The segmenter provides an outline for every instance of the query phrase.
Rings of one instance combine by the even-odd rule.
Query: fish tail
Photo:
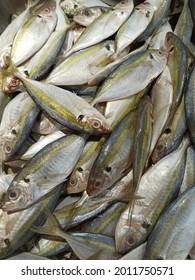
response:
[[[37,226],[33,225],[30,229],[35,232],[40,234],[47,235],[55,236],[59,236],[58,231],[61,230],[62,230],[60,225],[58,221],[54,215],[52,214],[48,208],[45,208],[44,212],[47,218],[47,224],[42,226]]]

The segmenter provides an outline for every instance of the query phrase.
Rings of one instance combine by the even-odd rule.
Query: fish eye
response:
[[[85,116],[81,114],[81,115],[78,116],[78,120],[81,121],[82,121],[84,117]]]
[[[74,9],[78,8],[78,5],[76,4],[74,4]]]
[[[146,17],[149,18],[150,16],[150,11],[147,11],[146,13]]]
[[[149,55],[151,60],[155,58],[154,57],[151,53]]]
[[[104,47],[109,51],[111,49],[109,44],[108,44]]]
[[[7,245],[11,244],[10,243],[10,241],[7,237],[5,240],[4,238],[4,243]]]
[[[157,151],[158,149],[159,151],[163,149],[163,145],[161,144],[160,143],[157,147]]]
[[[146,221],[145,220],[142,224],[142,227],[145,229],[147,229],[151,227],[151,223],[150,223]]]
[[[14,200],[18,198],[19,194],[19,192],[15,190],[11,190],[11,192],[10,190],[8,195],[10,199]]]
[[[105,170],[108,172],[110,172],[112,168],[108,166],[104,168],[106,169]]]
[[[168,128],[164,131],[165,134],[169,134],[173,131],[169,128]]]
[[[77,178],[73,177],[75,178],[71,178],[70,181],[70,185],[72,186],[76,186],[77,182]]]
[[[97,129],[101,127],[101,122],[98,120],[95,119],[91,121],[92,127]]]
[[[79,167],[77,168],[78,172],[82,173],[83,172],[83,168],[81,167]]]
[[[10,83],[10,85],[14,87],[18,85],[19,84],[19,80],[17,79],[12,79]]]
[[[98,179],[97,179],[94,184],[95,187],[100,187],[102,183],[102,180]]]
[[[86,16],[90,16],[91,14],[91,13],[90,9],[85,9],[83,12],[84,15]]]
[[[126,240],[128,245],[131,246],[135,245],[137,241],[137,238],[131,235],[129,236],[127,236]]]
[[[51,10],[48,8],[46,8],[42,11],[45,13],[49,13]]]
[[[11,143],[6,143],[4,146],[4,151],[7,155],[8,154],[11,152],[12,148],[12,147]]]

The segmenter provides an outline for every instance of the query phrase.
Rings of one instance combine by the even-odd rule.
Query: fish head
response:
[[[153,50],[149,51],[150,58],[152,62],[153,63],[157,64],[164,65],[165,68],[167,61],[167,60],[169,53],[169,51],[161,49],[157,50]]]
[[[86,123],[89,128],[90,126],[90,130],[93,131],[94,134],[107,134],[111,132],[112,130],[112,129],[108,123],[106,118],[96,109],[94,107],[90,106],[85,108],[82,113],[84,113],[78,117],[78,121],[79,120]]]
[[[73,13],[78,12],[83,8],[82,4],[78,1],[72,0],[65,0],[61,2],[60,5],[61,7],[67,15],[71,15]]]
[[[37,19],[38,20],[42,22],[47,24],[48,27],[51,32],[53,31],[56,25],[57,21],[57,15],[55,9],[52,7],[48,6],[43,9],[36,15]]]
[[[12,136],[11,138],[9,134],[4,134],[1,138],[1,132],[0,134],[1,139],[0,146],[0,162],[3,162],[9,159],[13,152],[14,148],[14,145],[13,138]]]
[[[150,2],[144,1],[146,2],[144,2],[139,5],[135,7],[135,10],[137,10],[144,14],[145,14],[146,18],[150,21],[152,18],[154,13],[154,9]]]
[[[28,183],[23,184],[15,182],[12,182],[12,183],[7,191],[4,195],[1,202],[2,206],[1,208],[5,211],[10,212],[15,212],[19,211],[28,207],[33,200],[33,196]],[[21,186],[22,184],[22,188]]]
[[[90,176],[89,179],[88,185],[87,188],[87,193],[88,195],[94,197],[92,196],[96,196],[102,193],[107,187],[104,186],[108,185],[105,183],[108,181],[108,177],[107,176],[102,174],[102,176],[95,176],[95,178],[94,178]]]
[[[88,8],[88,7],[84,9],[83,10],[76,14],[75,13],[74,20],[74,21],[84,26],[88,26],[93,20],[102,14],[101,9],[97,8],[96,9],[94,8]]]
[[[87,188],[87,184],[89,175],[89,172],[87,170],[83,170],[80,166],[73,175],[71,175],[68,181],[67,189],[67,193],[69,194],[78,193],[85,190]]]
[[[5,93],[15,93],[15,92],[20,90],[22,87],[22,83],[18,78],[12,77],[11,77],[8,76],[3,79],[2,87],[2,91]]]
[[[122,215],[118,222],[116,229],[116,244],[117,252],[123,254],[127,253],[128,252],[141,244],[147,231],[147,227],[148,225],[148,229],[150,224],[145,221],[143,215],[137,215],[131,214],[131,208],[130,211],[125,211]]]

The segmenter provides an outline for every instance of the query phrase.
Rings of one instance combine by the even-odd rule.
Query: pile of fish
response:
[[[23,13],[13,15],[11,22],[0,36],[0,259],[7,259],[23,252],[50,259],[194,259],[195,239],[195,55],[195,47],[192,42],[193,23],[188,0],[181,1],[157,0],[135,1],[131,0],[115,1],[92,0],[50,1],[29,0]]]

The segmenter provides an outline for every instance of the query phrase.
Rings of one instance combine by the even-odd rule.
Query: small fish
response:
[[[110,133],[111,129],[106,120],[104,116],[96,109],[84,100],[75,94],[66,90],[57,87],[46,83],[33,80],[25,78],[20,72],[16,69],[14,74],[21,80],[29,94],[38,106],[41,106],[41,109],[46,112],[49,116],[61,124],[72,129],[78,130],[82,132],[84,131],[88,133],[95,134],[99,134]]]
[[[29,58],[37,51],[42,47],[49,37],[54,29],[56,25],[57,21],[57,16],[54,9],[51,7],[47,7],[27,21],[20,29],[16,35],[12,47],[11,54],[11,58],[16,66],[20,65]],[[42,36],[38,35],[42,34]]]
[[[146,1],[135,7],[131,15],[130,16],[123,24],[120,28],[116,36],[116,51],[114,55],[115,56],[122,51],[129,45],[137,38],[140,36],[147,27],[152,19],[154,14],[154,9],[150,2]]]
[[[134,95],[138,93],[144,89],[162,72],[165,67],[167,61],[167,57],[168,53],[166,51],[156,50],[150,50],[137,53],[125,61],[114,70],[103,83],[98,91],[96,96],[92,103],[93,105],[99,102],[111,101],[126,98]]]
[[[52,142],[42,149],[26,163],[19,173],[16,176],[9,187],[7,192],[4,196],[2,203],[3,204],[2,208],[6,211],[12,212],[27,208],[36,202],[41,200],[46,195],[58,185],[65,181],[72,171],[80,156],[85,143],[87,135],[79,136],[72,134],[62,137]]]
[[[153,231],[148,240],[145,252],[144,259],[163,260],[185,260],[195,242],[195,206],[194,202],[195,196],[195,186],[192,186],[180,195],[169,206],[159,219]]]
[[[98,156],[91,170],[91,171],[87,188],[87,192],[89,196],[96,196],[113,185],[117,181],[124,176],[126,172],[128,172],[132,163],[132,158],[134,131],[132,128],[134,124],[136,116],[136,109],[127,115],[118,125],[115,129],[110,135]]]
[[[10,101],[5,108],[2,118],[0,126],[0,135],[1,139],[0,146],[0,163],[3,163],[16,153],[16,152],[24,143],[30,134],[33,125],[40,111],[34,102],[29,96],[26,92],[22,92]]]
[[[112,35],[116,32],[129,16],[131,14],[134,5],[132,0],[126,0],[120,2],[110,9],[109,10],[105,12],[89,25],[77,40],[73,46],[66,54],[66,56],[70,55],[72,53],[98,43],[104,40]]]
[[[52,70],[48,77],[47,76],[46,82],[51,84],[58,85],[80,85],[87,84],[90,79],[103,68],[112,60],[109,59],[114,52],[114,42],[110,40],[109,42],[108,40],[93,46],[77,52],[73,54],[66,59],[60,64]]]

